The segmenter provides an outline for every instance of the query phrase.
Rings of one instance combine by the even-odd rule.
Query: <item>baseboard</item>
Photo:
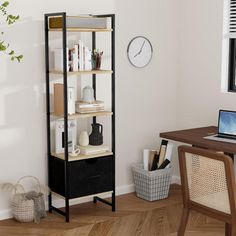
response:
[[[181,185],[181,181],[179,176],[172,176],[172,179],[171,184],[176,184]]]
[[[2,220],[12,218],[12,214],[10,209],[4,209],[6,210],[1,210],[0,213],[0,220]]]
[[[116,188],[116,195],[121,195],[133,192],[135,191],[135,187],[134,184],[129,184],[131,185],[126,185],[120,186]]]
[[[135,190],[134,184],[132,184],[128,185],[118,186],[116,189],[116,196],[134,192]],[[92,196],[81,197],[83,198],[74,199],[70,200],[70,205],[74,205],[92,201],[94,195],[90,195]],[[0,210],[0,220],[11,218],[12,218],[12,214],[10,209]],[[64,205],[64,200],[57,197],[56,197],[53,202],[56,207],[63,207]],[[173,176],[172,179],[171,183],[174,184],[180,184],[180,177],[176,176]],[[111,196],[111,192],[108,193],[96,194],[101,196],[104,198],[112,197]],[[47,207],[47,202],[46,205]]]
[[[108,193],[104,193],[92,195],[75,199],[70,200],[70,205],[75,205],[87,202],[89,202],[93,201],[93,197],[96,196],[101,196],[103,198],[107,198],[111,197],[111,192],[106,192]],[[135,191],[134,184],[129,184],[131,185],[126,185],[120,186],[116,188],[116,196],[117,196],[133,192]],[[56,198],[53,202],[54,202],[55,207],[59,207],[58,208],[65,206],[63,205],[65,204],[63,199]]]
[[[134,184],[129,184],[131,185],[126,185],[120,186],[116,188],[116,196],[125,194],[130,193],[135,191]],[[70,205],[74,205],[92,201],[94,195],[90,195],[92,196],[81,197],[83,198],[74,199],[70,200]],[[0,211],[0,220],[2,220],[12,218],[12,214],[10,209],[5,209]],[[64,200],[57,197],[55,197],[53,202],[54,202],[55,207],[63,207],[65,203]],[[97,197],[97,195],[102,197],[105,198],[111,197],[111,192],[108,193],[96,194]],[[46,202],[46,206],[48,205]]]

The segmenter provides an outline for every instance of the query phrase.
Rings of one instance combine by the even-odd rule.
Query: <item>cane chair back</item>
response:
[[[184,206],[183,213],[178,235],[183,235],[185,230],[190,208],[209,216],[225,222],[227,227],[226,228],[227,235],[232,235],[228,233],[232,231],[232,225],[236,225],[236,206],[235,202],[236,198],[236,189],[233,165],[233,161],[229,156],[216,152],[189,146],[180,146],[178,150],[179,152],[179,158],[181,181],[183,197],[183,204]]]

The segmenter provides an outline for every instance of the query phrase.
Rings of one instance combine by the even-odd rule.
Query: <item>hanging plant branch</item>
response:
[[[5,53],[9,56],[12,61],[17,60],[19,63],[23,57],[23,55],[16,55],[14,50],[10,49],[10,45],[2,39],[3,37],[4,32],[1,32],[0,43],[0,52],[4,52]],[[4,19],[5,22],[9,25],[14,24],[18,19],[19,21],[19,15],[16,16],[11,14],[8,14],[7,10],[8,4],[9,6],[9,1],[5,1],[1,4],[0,5],[0,14]]]

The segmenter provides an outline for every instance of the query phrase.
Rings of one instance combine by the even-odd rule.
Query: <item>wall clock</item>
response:
[[[151,42],[145,37],[143,36],[138,36],[134,38],[130,41],[130,42],[127,49],[127,55],[130,63],[134,66],[140,68],[144,67],[148,65],[152,58],[153,50]]]

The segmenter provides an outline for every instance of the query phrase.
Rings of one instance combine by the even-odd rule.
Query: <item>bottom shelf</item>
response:
[[[69,155],[68,161],[71,162],[71,161],[75,161],[87,159],[96,158],[105,156],[109,156],[113,155],[113,153],[109,151],[105,151],[107,152],[96,153],[98,154],[83,155],[81,154],[77,156],[73,156]],[[56,157],[60,159],[65,160],[65,155],[64,153],[60,153],[58,154],[53,152],[52,155],[52,157]]]
[[[106,198],[110,198],[111,196],[109,195],[113,193],[113,191],[106,191],[108,192],[104,192],[93,194],[87,195],[85,196],[72,199],[71,198],[72,203],[74,201],[78,204],[83,203],[88,201],[88,198],[92,198],[96,196]],[[52,191],[51,193],[57,197],[63,199],[65,199],[65,197],[57,193]]]

